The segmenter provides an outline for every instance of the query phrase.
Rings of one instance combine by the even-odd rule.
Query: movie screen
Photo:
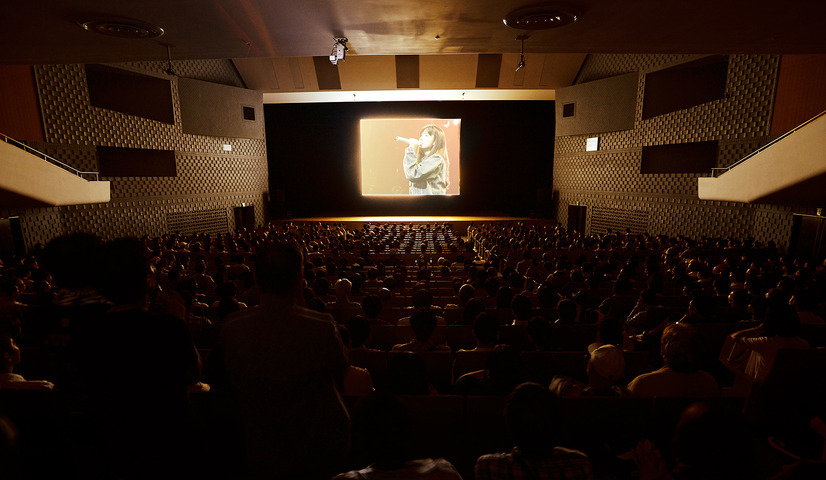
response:
[[[361,192],[365,196],[405,196],[460,195],[460,119],[428,118],[405,118],[401,119],[361,119],[360,127]]]

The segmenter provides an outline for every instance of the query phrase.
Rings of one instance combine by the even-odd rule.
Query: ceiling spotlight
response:
[[[518,72],[526,66],[524,54],[524,43],[526,39],[530,37],[530,35],[521,35],[516,38],[521,40],[520,60],[514,72]]]
[[[333,65],[337,65],[338,61],[344,61],[347,50],[348,52],[348,48],[346,44],[349,40],[345,37],[334,37],[334,42],[331,53],[329,57],[330,61]]]
[[[553,5],[545,3],[519,8],[511,12],[503,19],[503,23],[508,26],[513,28],[527,30],[541,30],[560,27],[575,22],[578,18],[577,14],[570,11],[567,11]]]

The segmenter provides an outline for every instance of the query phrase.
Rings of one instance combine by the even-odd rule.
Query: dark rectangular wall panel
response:
[[[699,142],[668,145],[648,146],[643,147],[640,174],[685,173],[711,173],[711,169],[716,166],[718,146],[718,141]]]
[[[341,86],[340,77],[336,66],[332,64],[327,56],[314,56],[313,59],[319,90],[341,90]]]
[[[258,139],[264,138],[263,113],[263,94],[258,91],[180,77],[178,81],[182,129],[184,133],[209,136]]]
[[[629,73],[556,90],[556,136],[562,136],[598,133],[633,129],[634,125],[639,75],[635,73]],[[573,116],[563,116],[563,106],[567,104],[575,104]]]
[[[476,88],[498,88],[502,59],[502,54],[478,54],[476,82]]]
[[[698,105],[724,97],[725,91],[728,67],[728,55],[715,55],[646,74],[642,118],[646,119]]]
[[[154,120],[170,124],[174,124],[173,106],[171,84],[168,80],[102,65],[85,65],[90,102],[94,106]]]
[[[97,151],[100,175],[104,177],[176,177],[175,151],[159,150],[128,148],[108,147],[98,146]]]
[[[34,74],[31,66],[22,66],[2,65],[0,69],[0,132],[20,141],[44,141],[43,125]]]
[[[420,81],[419,74],[419,55],[396,55],[395,58],[397,88],[419,88]]]
[[[826,79],[826,55],[783,55],[781,61],[771,127],[771,135],[782,135],[822,112],[826,110],[826,88],[824,88],[824,79]]]

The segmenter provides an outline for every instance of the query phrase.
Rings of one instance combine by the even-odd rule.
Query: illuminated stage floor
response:
[[[517,222],[532,223],[556,223],[551,219],[538,219],[526,217],[486,216],[334,216],[322,216],[318,217],[295,218],[283,221],[302,222],[340,223],[357,228],[369,223],[400,223],[423,224],[446,223],[452,224],[455,230],[464,229],[471,223],[513,223]]]

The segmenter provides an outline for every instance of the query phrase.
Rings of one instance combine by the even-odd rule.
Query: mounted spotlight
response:
[[[524,43],[526,39],[530,37],[530,35],[521,35],[516,38],[521,40],[520,60],[514,72],[518,72],[526,66],[524,54]]]
[[[331,53],[329,57],[330,61],[333,65],[337,65],[338,61],[344,61],[347,50],[348,52],[348,48],[346,44],[349,40],[345,37],[338,37],[334,38],[335,43],[332,48]]]

